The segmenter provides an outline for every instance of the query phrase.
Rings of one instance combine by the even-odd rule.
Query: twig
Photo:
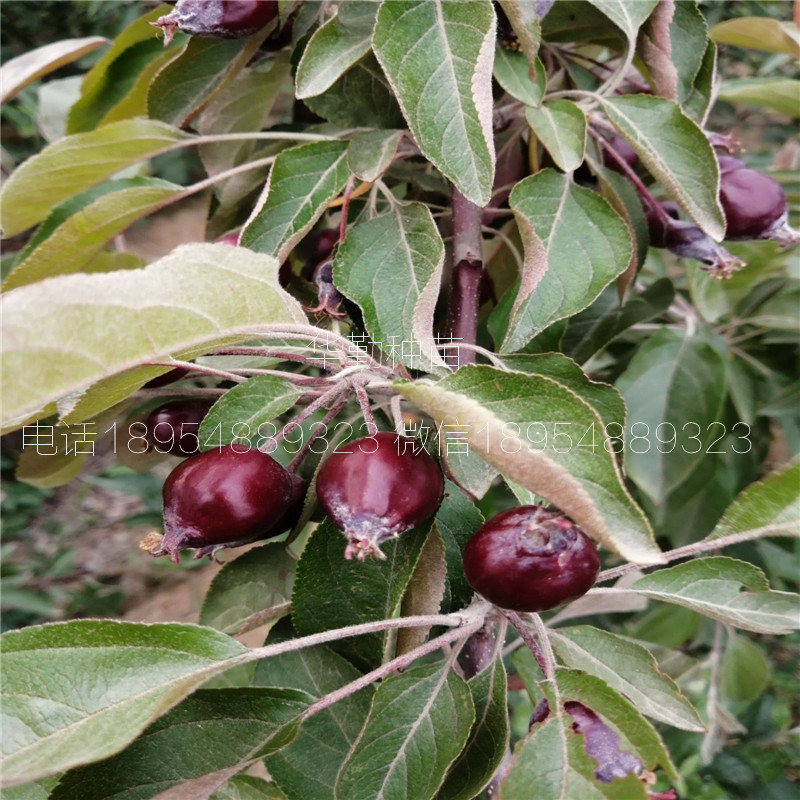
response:
[[[287,465],[286,470],[291,473],[295,471],[313,443],[324,433],[327,428],[328,423],[337,415],[347,402],[347,398],[342,398],[334,403],[323,418],[318,424],[316,432],[311,433],[306,443],[302,446]]]
[[[372,683],[385,677],[397,670],[405,668],[421,657],[444,647],[452,642],[465,639],[480,628],[483,624],[483,620],[479,619],[464,626],[435,638],[375,669],[349,684],[325,696],[309,707],[302,716],[306,719],[364,688]],[[450,658],[454,658],[456,654],[451,654]]]
[[[378,432],[378,428],[375,422],[370,405],[368,396],[362,384],[355,382],[354,387],[356,396],[367,427],[368,436],[373,436]]]
[[[344,241],[346,231],[348,210],[354,183],[355,177],[351,174],[347,180],[343,195],[341,214],[341,218],[339,234],[339,241],[340,243]]]
[[[522,641],[526,644],[538,663],[544,675],[547,677],[548,671],[547,664],[543,653],[531,632],[523,620],[517,613],[510,611],[504,611],[504,614],[510,623],[520,635]]]
[[[665,562],[669,562],[701,553],[771,535],[777,536],[784,535],[785,525],[775,524],[760,527],[714,539],[706,539],[663,553]],[[604,582],[613,579],[642,568],[642,564],[628,563],[604,571],[599,574],[596,583]]]
[[[244,382],[246,378],[227,371],[201,365],[199,365],[193,362],[171,359],[168,361],[155,361],[142,363],[141,366],[157,366],[170,367],[176,369],[183,369],[213,376],[238,383]]]
[[[324,392],[315,400],[299,413],[279,431],[273,439],[276,443],[284,439],[288,434],[302,423],[306,419],[319,409],[338,398],[346,388],[346,384],[336,384]]]
[[[700,749],[701,762],[706,765],[711,762],[715,753],[716,742],[720,729],[719,718],[717,707],[719,688],[723,624],[716,620],[714,638],[709,659],[710,669],[706,708],[706,713],[708,720],[708,729],[703,738]]]

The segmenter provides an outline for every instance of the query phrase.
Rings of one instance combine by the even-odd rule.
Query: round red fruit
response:
[[[176,29],[193,36],[212,36],[226,38],[241,38],[254,34],[278,16],[278,0],[179,0],[171,12],[161,17],[153,24],[163,30],[165,45],[169,44],[174,35]]]
[[[335,452],[324,462],[317,476],[316,490],[319,501],[326,513],[349,539],[344,558],[362,560],[369,555],[385,558],[380,549],[381,543],[398,536],[433,515],[438,507],[443,491],[443,477],[438,464],[417,442],[393,433],[382,432],[351,442]]]
[[[153,555],[168,555],[177,563],[179,552],[184,549],[199,549],[197,556],[211,554],[221,546],[233,546],[280,533],[285,529],[280,526],[292,506],[301,496],[293,478],[276,460],[256,449],[230,445],[192,456],[170,473],[163,488],[164,536]]]
[[[770,238],[770,232],[783,219],[786,212],[786,197],[780,185],[769,176],[747,167],[722,172],[720,183],[720,202],[727,218],[726,239],[747,239]]]
[[[582,596],[595,582],[599,569],[599,557],[594,543],[570,520],[560,512],[539,506],[522,506],[498,514],[477,530],[465,547],[463,561],[465,576],[473,589],[495,605],[513,611],[536,612],[550,609]]]

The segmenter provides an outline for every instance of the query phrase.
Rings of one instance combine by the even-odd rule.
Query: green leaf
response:
[[[3,283],[4,291],[37,282],[49,277],[79,272],[98,255],[109,241],[139,219],[178,199],[184,191],[183,187],[156,179],[135,178],[122,181],[114,181],[104,188],[117,190],[105,192],[59,225],[15,267]]]
[[[367,182],[372,182],[381,176],[391,165],[395,157],[399,143],[405,131],[385,130],[378,131],[369,131],[357,134],[352,138],[348,151],[348,163],[351,171],[358,179]]]
[[[800,536],[800,461],[786,468],[748,486],[739,494],[708,538],[713,539],[733,535],[745,536],[749,538],[759,538],[765,536]]]
[[[675,295],[674,287],[670,279],[662,277],[640,292],[629,297],[624,304],[615,303],[610,309],[596,316],[591,313],[594,305],[590,307],[584,312],[571,319],[563,344],[566,352],[578,363],[585,363],[593,355],[607,345],[622,333],[637,324],[657,317],[671,305]]]
[[[759,633],[784,634],[796,629],[800,618],[800,596],[790,593],[769,590],[767,581],[762,571],[752,564],[725,557],[707,557],[660,570],[644,577],[634,584],[632,590],[657,600],[680,605],[733,626]]]
[[[395,360],[411,368],[429,371],[443,366],[433,335],[433,316],[439,294],[444,256],[444,246],[428,207],[421,203],[411,203],[406,205],[395,205],[389,213],[353,226],[335,253],[333,269],[334,283],[341,293],[359,305],[363,313],[365,327],[372,340]]]
[[[81,97],[70,109],[65,130],[69,135],[89,131],[99,126],[102,118],[131,92],[135,76],[147,70],[147,65],[160,62],[159,53],[165,53],[163,43],[154,36],[154,29],[149,23],[170,11],[168,4],[161,4],[131,22],[115,37],[109,48],[84,76],[81,86]],[[170,59],[176,57],[179,47],[175,44],[166,50]]]
[[[367,127],[392,129],[404,127],[404,118],[383,72],[375,57],[371,53],[352,67],[328,90],[322,94],[314,97],[306,98],[305,103],[313,112],[337,125],[360,128]]]
[[[279,154],[272,168],[269,179],[255,212],[242,232],[240,245],[274,256],[281,262],[321,216],[328,204],[344,187],[349,174],[346,156],[347,142],[331,141],[310,143],[291,148]]]
[[[651,718],[684,730],[699,732],[706,730],[695,709],[683,695],[673,680],[660,672],[655,659],[643,646],[608,632],[589,626],[578,626],[550,631],[550,639],[557,655],[568,667],[586,672],[599,678],[631,701],[641,713]]]
[[[670,60],[677,72],[677,100],[691,118],[692,116],[686,108],[687,102],[692,96],[695,89],[697,79],[702,67],[709,44],[707,24],[703,15],[695,2],[675,3],[669,27]]]
[[[281,377],[270,375],[256,375],[230,389],[216,402],[202,422],[198,432],[201,450],[210,450],[237,441],[248,441],[254,436],[269,438],[277,433],[277,427],[265,427],[279,416],[293,408],[302,392],[298,387]]]
[[[648,17],[657,4],[657,0],[642,0],[632,3],[627,0],[589,0],[589,2],[616,24],[625,34],[632,46],[635,46],[638,30]]]
[[[647,222],[642,205],[636,190],[624,177],[611,170],[593,164],[598,181],[599,192],[626,224],[632,239],[633,249],[626,269],[616,280],[618,296],[623,299],[629,286],[635,278],[637,271],[643,264],[646,258],[649,245],[649,234]]]
[[[732,637],[723,656],[721,673],[723,694],[729,701],[749,703],[753,702],[762,694],[769,682],[770,672],[770,665],[762,647],[749,639],[738,635]]]
[[[444,783],[436,796],[437,800],[471,800],[487,785],[501,764],[507,752],[509,733],[509,719],[507,703],[507,685],[505,668],[501,658],[496,658],[482,671],[469,680],[468,684],[475,709],[475,721],[464,749],[449,771]]]
[[[366,687],[305,720],[295,740],[285,748],[265,758],[265,764],[272,778],[290,798],[333,800],[336,776],[359,733],[369,712],[373,691],[373,687]],[[325,646],[317,646],[265,659],[258,663],[255,678],[256,685],[287,687],[302,690],[317,700],[359,678],[362,674],[344,658]]]
[[[199,623],[233,635],[246,622],[251,621],[254,615],[284,603],[290,599],[294,578],[296,560],[287,553],[283,543],[270,543],[250,550],[224,565],[214,578],[206,594],[199,616]]]
[[[353,65],[370,51],[372,35],[379,4],[370,0],[358,0],[339,5],[338,13],[315,31],[304,51],[295,76],[296,96],[302,99],[320,94],[328,89]]]
[[[94,131],[67,137],[49,146],[23,163],[7,181],[2,192],[2,220],[3,236],[8,237],[23,231],[45,218],[56,204],[89,187],[130,164],[171,149],[190,138],[176,129],[155,120],[134,119],[110,124]]]
[[[108,43],[106,38],[99,36],[86,37],[61,40],[33,49],[7,61],[0,71],[0,82],[2,86],[0,93],[0,103],[4,103],[13,98],[22,88],[67,64],[74,62],[87,54]]]
[[[625,405],[618,391],[610,385],[591,380],[573,360],[559,353],[546,353],[542,354],[516,354],[504,356],[502,360],[510,369],[534,375],[540,375],[555,380],[575,393],[597,412],[606,426],[614,424],[623,427],[625,420]]]
[[[547,100],[537,108],[526,108],[525,113],[527,122],[559,168],[565,172],[572,172],[583,163],[585,153],[586,135],[586,118],[584,113],[574,102],[564,99]]]
[[[51,776],[38,781],[24,784],[20,784],[12,787],[4,786],[0,794],[3,800],[48,800],[51,791],[58,781],[59,776]]]
[[[574,184],[568,177],[548,168],[517,183],[510,195],[510,204],[518,223],[525,250],[521,281],[503,296],[489,319],[489,330],[504,352],[513,352],[522,348],[535,336],[553,323],[575,314],[590,304],[610,282],[626,268],[632,251],[631,237],[625,224],[606,202],[594,192]]]
[[[256,51],[264,36],[259,33],[246,39],[226,39],[214,37],[190,36],[183,52],[160,71],[151,84],[147,99],[147,109],[150,117],[182,128],[205,108],[213,98],[227,86],[247,63]]]
[[[494,157],[491,78],[494,49],[495,17],[490,2],[482,0],[466,3],[452,3],[441,0],[400,0],[382,4],[378,13],[373,39],[374,51],[396,95],[412,133],[422,153],[473,203],[483,206],[490,201],[494,173]]]
[[[538,53],[542,38],[539,14],[535,3],[521,2],[517,0],[499,0],[500,6],[505,13],[517,38],[520,49],[527,60],[531,70],[538,66]]]
[[[215,631],[191,625],[167,624],[150,625],[111,621],[81,620],[10,631],[0,638],[3,650],[4,780],[10,783],[28,781],[110,756],[132,741],[154,719],[209,677],[225,669],[248,651],[243,645]]]
[[[470,450],[457,428],[451,432],[445,429],[442,433],[442,458],[451,474],[454,481],[477,499],[483,498],[489,490],[498,475],[498,470],[478,455],[474,450]]]
[[[435,525],[444,543],[447,566],[447,581],[442,610],[446,612],[458,610],[468,605],[473,595],[473,590],[467,583],[464,575],[462,563],[463,550],[472,534],[484,523],[484,517],[478,509],[455,484],[446,480],[443,498],[435,517]]]
[[[224,92],[216,93],[197,121],[197,130],[204,135],[259,131],[267,125],[270,113],[282,90],[290,70],[289,58],[282,54],[265,65],[260,62],[251,68],[243,70],[226,86]],[[258,143],[255,139],[231,142],[219,142],[200,145],[199,153],[208,174],[213,175],[251,160],[256,152],[260,158],[270,154],[266,148],[256,149]],[[216,187],[217,195],[221,203],[228,182]],[[237,182],[250,179],[250,175],[246,173],[229,180]],[[273,143],[272,147],[282,147],[284,143]]]
[[[767,17],[744,16],[725,20],[713,26],[709,34],[714,42],[775,53],[784,53],[796,58],[800,58],[800,42],[796,33],[778,19]]]
[[[798,97],[800,97],[800,81],[792,78],[774,77],[765,78],[740,78],[723,82],[719,89],[718,98],[733,103],[739,103],[770,110],[795,118],[800,116],[798,108]]]
[[[150,726],[122,752],[105,761],[73,770],[63,777],[51,796],[51,800],[106,800],[123,797],[127,800],[150,800],[171,789],[180,787],[185,796],[198,800],[208,797],[235,773],[289,743],[297,733],[302,712],[309,706],[307,693],[289,689],[244,688],[197,691]]]
[[[690,476],[703,459],[712,444],[720,434],[720,416],[726,392],[725,359],[715,341],[699,336],[691,336],[663,327],[639,347],[624,373],[617,379],[617,387],[623,395],[632,423],[627,436],[625,461],[627,475],[656,504],[661,504],[666,496]]]
[[[392,675],[381,683],[374,697],[369,717],[338,775],[334,795],[337,800],[373,800],[392,797],[420,800],[432,798],[444,779],[447,770],[466,744],[475,716],[475,711],[469,688],[462,678],[441,663],[411,667],[402,674]]]
[[[661,557],[646,519],[625,489],[604,433],[602,419],[595,410],[569,388],[548,377],[503,371],[492,367],[468,365],[437,383],[396,383],[398,391],[443,425],[457,425],[474,450],[511,480],[558,506],[590,535],[605,546],[632,561],[643,563],[659,562]],[[590,434],[594,437],[593,443],[579,441]],[[547,434],[546,445],[542,443],[543,431]]]
[[[376,559],[363,562],[347,561],[343,558],[345,537],[327,520],[315,530],[304,550],[298,564],[292,599],[292,620],[299,634],[306,635],[344,626],[394,617],[397,613],[404,593],[416,565],[431,526],[420,526],[381,547],[388,558],[384,562]],[[370,669],[379,665],[391,640],[387,633],[375,633],[337,641],[330,646],[360,668]]]
[[[6,293],[1,299],[4,323],[4,425],[20,425],[66,394],[79,393],[98,380],[109,379],[102,397],[85,409],[86,419],[111,406],[160,372],[154,368],[137,369],[137,365],[176,356],[192,358],[215,347],[253,337],[256,326],[268,323],[305,321],[300,305],[279,287],[276,261],[247,250],[223,244],[184,245],[145,269],[103,274],[62,276]]]
[[[601,103],[609,119],[635,151],[646,167],[704,232],[717,241],[723,239],[725,226],[724,216],[718,201],[719,171],[713,149],[703,131],[683,113],[677,104],[666,99],[645,95],[602,98]]]
[[[534,78],[531,79],[529,63],[523,53],[505,49],[498,44],[496,48],[493,72],[497,81],[509,95],[531,107],[539,107],[545,92],[547,78],[545,68],[538,56],[535,58]]]
[[[709,40],[698,71],[694,78],[693,84],[682,104],[684,112],[693,120],[701,125],[705,124],[715,98],[714,94],[717,83],[717,46]]]
[[[262,778],[251,775],[235,775],[211,796],[209,800],[286,800],[286,797],[274,783],[269,783]]]

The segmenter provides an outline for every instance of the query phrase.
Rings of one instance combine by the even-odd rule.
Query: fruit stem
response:
[[[322,435],[327,432],[327,425],[339,412],[347,402],[346,398],[341,398],[334,403],[320,422],[316,427],[314,432],[310,433],[308,439],[287,465],[286,470],[291,473],[294,473],[314,442]]]
[[[368,396],[362,384],[355,382],[354,387],[356,396],[367,427],[368,436],[373,436],[379,431],[375,421],[370,405]]]
[[[550,643],[548,633],[546,627],[539,614],[533,612],[529,617],[533,624],[537,638],[538,638],[546,665],[544,671],[546,679],[555,683],[555,677],[556,663],[555,656]]]
[[[199,365],[193,362],[170,359],[169,361],[157,362],[145,362],[140,366],[161,366],[175,368],[210,375],[226,380],[238,383],[246,382],[246,378],[227,371],[205,366]]]
[[[516,612],[504,610],[504,614],[510,623],[520,635],[521,638],[533,655],[544,675],[548,677],[548,667],[543,653],[525,622]]]
[[[339,364],[328,363],[326,359],[318,359],[289,352],[273,350],[268,348],[248,347],[242,347],[240,348],[227,348],[215,351],[214,354],[219,355],[234,355],[253,356],[297,362],[329,371],[334,371],[339,369]]]
[[[392,660],[339,689],[327,695],[309,707],[303,714],[303,719],[306,719],[375,682],[386,677],[397,670],[404,669],[420,657],[444,647],[449,644],[466,638],[482,627],[483,623],[481,618],[469,624],[435,638]]]
[[[345,383],[337,383],[320,395],[304,409],[301,411],[289,422],[273,437],[273,441],[278,442],[285,438],[288,434],[302,423],[306,419],[319,409],[338,399],[346,387]]]
[[[707,539],[663,553],[664,563],[724,547],[759,538],[763,536],[780,536],[781,526],[777,525],[767,525],[749,530],[713,539]],[[643,564],[627,563],[601,572],[597,578],[596,583],[606,582],[642,568]]]
[[[348,210],[355,179],[353,175],[351,174],[347,181],[343,194],[341,213],[341,218],[339,232],[339,241],[340,243],[344,241],[346,231]]]
[[[625,160],[620,156],[616,152],[601,134],[600,134],[589,125],[588,130],[590,135],[612,159],[616,163],[636,189],[639,194],[652,209],[654,213],[662,224],[669,225],[673,220],[655,199],[635,172]]]
[[[452,190],[453,231],[453,266],[447,328],[449,336],[454,343],[463,342],[467,345],[475,345],[477,337],[477,322],[480,288],[484,273],[482,251],[482,209],[468,200],[453,185]],[[458,347],[458,366],[475,362],[475,351]]]

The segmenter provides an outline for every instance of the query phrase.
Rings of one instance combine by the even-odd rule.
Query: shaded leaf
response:
[[[643,24],[657,4],[657,0],[639,0],[634,3],[623,0],[590,0],[588,1],[615,23],[625,34],[631,44],[635,45],[638,29]]]
[[[283,543],[270,543],[248,551],[226,564],[215,576],[205,596],[199,617],[200,623],[227,633],[235,633],[240,626],[253,615],[288,601],[291,596],[296,560],[288,554]]]
[[[381,547],[388,558],[383,562],[376,559],[360,562],[344,560],[345,537],[328,520],[315,530],[304,550],[298,564],[292,599],[292,620],[299,634],[305,635],[348,625],[394,617],[399,611],[401,600],[416,565],[430,526],[420,526]],[[331,644],[332,648],[343,655],[359,668],[370,669],[379,665],[390,639],[387,633],[376,633],[341,640]]]
[[[320,94],[330,88],[341,75],[370,51],[372,35],[379,4],[370,0],[358,0],[340,5],[337,14],[316,30],[306,46],[295,76],[296,96],[302,99]]]
[[[436,796],[437,800],[470,800],[487,785],[501,764],[507,752],[509,735],[509,718],[507,704],[507,685],[505,668],[501,658],[494,658],[489,666],[469,680],[468,684],[475,708],[475,721],[464,749],[449,771],[444,783]]]
[[[295,740],[285,748],[265,758],[265,763],[273,780],[285,791],[290,800],[333,800],[336,775],[358,735],[369,712],[373,688],[366,687],[305,720]],[[344,658],[325,646],[317,646],[265,659],[258,663],[255,679],[257,685],[286,687],[301,690],[317,700],[359,678],[361,673]],[[277,626],[285,630],[285,623]]]
[[[748,703],[757,699],[768,685],[770,676],[770,665],[764,650],[759,645],[747,638],[738,635],[731,638],[722,658],[721,671],[722,690],[725,697],[731,701]]]
[[[432,798],[444,779],[446,771],[465,745],[475,718],[475,710],[468,685],[445,664],[439,663],[411,667],[401,674],[394,674],[382,682],[375,694],[369,716],[359,736],[343,765],[337,778],[334,797],[338,800],[379,800],[396,797],[423,799]]]
[[[482,206],[489,202],[494,174],[494,157],[491,80],[494,51],[495,16],[489,0],[477,0],[467,3],[452,3],[441,0],[404,0],[380,5],[373,37],[374,51],[393,89],[420,150],[471,201]]]
[[[546,86],[546,74],[544,66],[537,55],[534,63],[535,77],[531,80],[529,64],[523,53],[505,49],[498,44],[496,48],[493,74],[497,81],[508,94],[529,106],[538,107],[542,100]]]
[[[199,690],[151,725],[122,752],[105,761],[73,770],[63,777],[51,796],[51,800],[68,800],[79,797],[83,800],[150,800],[173,788],[181,787],[194,800],[205,800],[235,772],[289,743],[297,733],[301,714],[308,706],[309,698],[306,693],[290,689],[247,688],[240,689]]]
[[[690,336],[664,327],[639,347],[624,373],[617,379],[617,387],[624,397],[630,419],[634,421],[627,436],[626,451],[626,474],[657,505],[693,473],[720,433],[720,416],[725,395],[725,359],[715,341],[701,336]]]
[[[348,163],[353,174],[360,180],[368,182],[373,182],[383,174],[390,166],[395,157],[398,145],[405,131],[380,130],[378,131],[368,131],[356,134],[351,141],[348,150]]]
[[[718,98],[733,103],[739,103],[774,111],[795,118],[800,116],[800,111],[798,107],[798,97],[800,93],[800,81],[791,78],[775,77],[765,78],[741,78],[723,82],[719,89]]]
[[[212,795],[210,800],[286,800],[286,797],[274,783],[269,783],[262,778],[251,775],[236,775],[229,780]]]
[[[744,16],[725,20],[714,25],[709,32],[712,40],[718,43],[776,53],[784,53],[796,58],[800,58],[800,43],[797,34],[786,28],[779,19],[767,17]]]

